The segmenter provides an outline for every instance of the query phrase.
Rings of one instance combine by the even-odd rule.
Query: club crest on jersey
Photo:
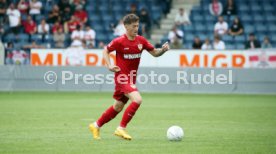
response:
[[[143,45],[142,44],[138,44],[138,49],[141,51],[143,47]]]

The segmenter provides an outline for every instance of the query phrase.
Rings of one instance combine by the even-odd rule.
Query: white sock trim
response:
[[[117,129],[121,129],[124,130],[126,128],[119,126],[118,125]]]
[[[96,128],[100,128],[97,123],[98,122],[95,122],[93,123]]]

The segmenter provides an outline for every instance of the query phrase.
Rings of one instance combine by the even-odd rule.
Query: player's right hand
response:
[[[113,65],[112,65],[108,67],[109,70],[113,72],[119,72],[121,70],[120,67]]]
[[[162,50],[164,51],[168,51],[170,48],[169,44],[170,43],[166,42],[162,45]]]

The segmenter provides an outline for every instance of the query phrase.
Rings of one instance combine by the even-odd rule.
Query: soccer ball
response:
[[[167,136],[168,140],[173,141],[181,141],[184,135],[184,132],[182,128],[178,126],[171,126],[167,131]]]

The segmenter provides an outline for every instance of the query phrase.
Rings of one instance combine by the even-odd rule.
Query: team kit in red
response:
[[[122,101],[123,103],[127,103],[128,99],[124,94],[132,92],[137,90],[135,86],[136,80],[136,75],[140,61],[140,58],[143,50],[152,51],[154,48],[144,37],[140,36],[135,37],[135,40],[132,41],[128,39],[126,35],[123,35],[115,39],[107,46],[107,51],[111,52],[116,50],[116,60],[117,66],[121,67],[121,71],[115,73],[115,92],[113,96],[114,100]],[[120,74],[122,76],[126,76],[127,80],[126,81],[122,80],[124,78],[120,78]],[[130,73],[133,72],[135,73]]]
[[[144,49],[148,51],[150,51],[154,49],[154,48],[144,37],[140,36],[135,37],[135,41],[128,40],[126,35],[123,35],[113,40],[107,47],[108,52],[116,51],[116,63],[121,69],[121,71],[115,73],[115,91],[112,97],[116,100],[121,101],[124,103],[128,103],[126,102],[130,99],[123,94],[126,94],[135,91],[137,91],[137,88],[135,86],[136,80],[136,76],[133,77],[133,83],[130,83],[131,79],[130,78],[130,71],[137,72],[140,61],[141,54]],[[126,114],[124,114],[122,120],[120,124],[121,127],[125,128],[128,122],[131,120],[132,116],[128,116],[130,115],[134,115],[135,111],[139,108],[139,104],[133,102],[129,105],[133,106],[128,110],[130,111],[125,111]],[[104,114],[106,115],[101,116],[97,121],[97,125],[100,127],[111,119],[113,119],[118,113],[113,109],[112,105]],[[125,84],[120,82],[118,77],[122,74],[123,74],[127,76],[128,78]],[[135,55],[140,55],[138,56]]]
[[[139,66],[140,60],[143,50],[146,50],[155,57],[159,57],[169,49],[168,44],[164,44],[161,49],[155,49],[144,37],[137,35],[138,31],[139,23],[139,18],[133,14],[129,14],[124,17],[124,24],[126,28],[126,34],[116,38],[108,44],[103,53],[108,66],[111,71],[115,72],[115,91],[113,97],[115,100],[115,104],[111,106],[102,114],[98,120],[90,124],[89,128],[93,135],[94,139],[100,139],[99,132],[100,128],[105,124],[114,118],[123,108],[130,98],[131,102],[125,110],[122,119],[118,128],[116,129],[114,134],[124,139],[131,140],[131,136],[124,130],[140,106],[142,99],[135,85],[136,81],[137,71]],[[114,51],[116,52],[116,66],[111,66],[108,54]],[[113,68],[119,69],[117,70]]]

